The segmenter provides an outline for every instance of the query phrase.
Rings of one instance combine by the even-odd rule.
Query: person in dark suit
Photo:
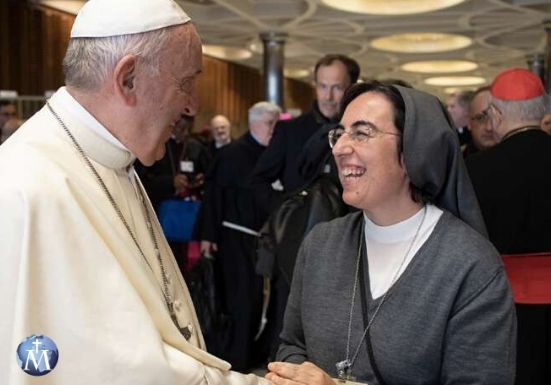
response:
[[[212,141],[208,144],[207,148],[212,159],[214,159],[219,150],[223,147],[229,144],[232,140],[231,133],[232,125],[229,119],[225,115],[217,114],[210,120],[209,125],[210,132],[212,137]]]
[[[165,156],[151,166],[147,167],[137,160],[135,166],[138,174],[157,214],[161,212],[160,208],[163,201],[174,198],[181,199],[190,199],[194,201],[201,201],[203,195],[205,175],[211,163],[211,158],[205,146],[201,142],[189,136],[195,119],[191,116],[182,116],[180,120],[176,122],[172,130],[172,136],[166,144]],[[167,239],[182,273],[186,270],[188,263],[188,242],[179,241],[174,239]]]
[[[462,148],[472,142],[471,134],[468,128],[469,116],[469,105],[473,95],[473,91],[463,91],[458,93],[452,94],[446,99],[446,107],[457,131]]]
[[[276,191],[272,188],[272,184],[279,180],[283,187],[283,192],[288,193],[305,186],[306,180],[299,172],[298,160],[308,139],[324,125],[337,120],[341,98],[348,87],[356,82],[359,76],[360,68],[356,61],[343,55],[330,54],[323,57],[315,65],[315,86],[317,99],[313,104],[312,110],[292,120],[277,122],[272,140],[260,158],[254,170],[252,182],[259,210],[265,219],[283,196],[282,191]]]
[[[136,169],[152,202],[156,211],[163,200],[176,196],[201,198],[202,194],[205,174],[211,163],[211,157],[203,144],[189,136],[195,119],[185,115],[173,126],[173,134],[166,145],[166,153],[164,157],[148,168],[137,162]]]
[[[545,112],[547,97],[543,85],[538,76],[525,69],[513,68],[498,74],[491,87],[487,113],[498,139],[498,145],[467,158],[467,167],[484,217],[490,240],[501,254],[519,254],[551,251],[551,179],[549,173],[551,166],[551,138],[540,127],[540,121]],[[516,304],[518,322],[517,367],[516,385],[542,385],[551,383],[551,305]],[[530,269],[530,262],[525,262],[522,269]]]
[[[207,175],[202,227],[200,233],[202,254],[215,256],[214,266],[218,285],[221,289],[222,309],[230,318],[229,334],[221,351],[215,352],[231,363],[234,370],[247,372],[252,365],[260,362],[259,354],[253,346],[253,339],[259,326],[262,291],[262,278],[254,273],[253,258],[256,240],[255,234],[262,224],[253,203],[253,194],[250,187],[250,178],[254,166],[271,139],[274,127],[279,117],[280,109],[277,105],[267,102],[257,102],[248,111],[249,131],[236,140],[220,149]]]
[[[492,126],[487,112],[488,110],[488,101],[490,93],[490,87],[486,86],[475,91],[469,105],[469,122],[467,127],[470,133],[472,140],[462,147],[463,156],[465,158],[479,152],[487,149],[497,144],[497,140],[496,135]]]

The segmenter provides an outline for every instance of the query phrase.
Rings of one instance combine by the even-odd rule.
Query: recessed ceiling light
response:
[[[306,69],[285,69],[283,74],[287,77],[296,78],[304,78],[310,75],[310,70]]]
[[[344,0],[321,0],[322,3],[328,6],[340,10],[356,13],[386,15],[390,15],[413,14],[432,11],[449,7],[456,5],[466,0]]]
[[[87,2],[83,0],[39,0],[39,4],[45,5],[52,8],[76,15],[80,9]]]
[[[375,39],[371,42],[371,46],[377,49],[385,51],[404,53],[428,53],[449,51],[464,48],[472,44],[472,40],[466,36],[454,34],[450,34],[425,32],[419,33],[410,33],[391,35]]]
[[[253,55],[249,50],[241,48],[217,45],[203,45],[203,53],[206,55],[212,56],[216,58],[228,60],[244,60],[249,58]]]
[[[406,63],[401,66],[404,71],[422,73],[452,73],[470,71],[474,70],[479,67],[475,62],[460,60],[433,60],[429,61],[418,61]]]
[[[486,81],[483,77],[469,76],[446,76],[444,77],[433,77],[425,79],[425,84],[436,86],[472,86],[484,84]]]

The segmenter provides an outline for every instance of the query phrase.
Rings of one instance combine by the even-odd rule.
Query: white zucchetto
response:
[[[168,27],[187,23],[191,19],[174,0],[89,0],[81,9],[76,18],[71,31],[71,38],[86,37],[104,37],[125,35],[146,32]]]

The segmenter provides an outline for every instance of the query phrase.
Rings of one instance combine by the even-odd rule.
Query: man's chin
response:
[[[166,151],[166,148],[164,144],[157,148],[157,150],[155,154],[155,158],[154,162],[161,160],[165,155]]]
[[[160,146],[162,147],[157,148],[153,154],[149,153],[150,154],[145,154],[142,156],[137,156],[137,158],[143,165],[147,167],[151,166],[156,162],[160,160],[165,156],[166,150],[164,145]]]
[[[326,118],[331,119],[335,118],[338,114],[338,110],[336,110],[332,108],[320,108],[320,111]]]

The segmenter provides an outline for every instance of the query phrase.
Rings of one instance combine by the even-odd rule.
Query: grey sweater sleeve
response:
[[[276,357],[276,361],[282,361],[300,364],[301,363],[308,360],[303,329],[301,313],[302,299],[302,287],[305,259],[307,252],[307,242],[303,242],[298,255],[293,274],[293,282],[287,304],[284,317],[284,326],[280,335],[281,341]]]
[[[490,279],[487,283],[477,291],[462,298],[458,298],[458,306],[448,321],[444,343],[444,351],[441,372],[441,384],[463,384],[510,385],[514,384],[516,351],[516,317],[514,309],[511,303],[511,296],[508,281],[503,268],[500,268]]]

